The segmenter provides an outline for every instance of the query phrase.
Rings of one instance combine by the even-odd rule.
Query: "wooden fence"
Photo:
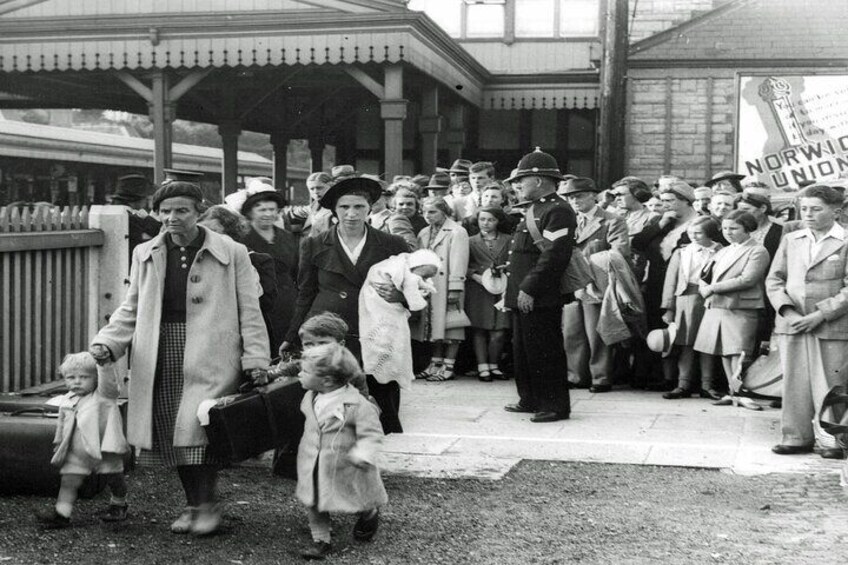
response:
[[[93,314],[89,287],[98,271],[92,269],[92,260],[96,261],[96,249],[105,242],[102,230],[89,229],[88,208],[61,208],[39,207],[33,209],[13,207],[0,209],[0,392],[14,391],[55,379],[57,366],[65,354],[87,349]]]

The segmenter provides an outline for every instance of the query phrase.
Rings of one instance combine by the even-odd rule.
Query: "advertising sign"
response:
[[[771,75],[740,75],[739,80],[737,137],[736,141],[737,171],[748,176],[755,177],[779,190],[794,191],[804,181],[824,181],[848,177],[848,75]]]

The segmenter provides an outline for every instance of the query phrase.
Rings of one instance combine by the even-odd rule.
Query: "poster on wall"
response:
[[[738,118],[736,146],[737,171],[750,177],[755,177],[780,191],[794,192],[804,181],[822,182],[839,178],[848,178],[848,75],[739,75]]]

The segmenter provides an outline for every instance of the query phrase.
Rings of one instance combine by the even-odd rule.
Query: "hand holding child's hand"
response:
[[[108,347],[104,345],[98,344],[94,344],[90,346],[89,352],[95,360],[98,365],[103,365],[113,360],[112,354]]]

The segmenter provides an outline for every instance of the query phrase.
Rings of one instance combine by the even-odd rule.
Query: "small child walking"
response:
[[[352,353],[339,344],[329,343],[304,350],[300,377],[302,386],[307,391],[300,408],[307,420],[297,456],[298,481],[295,496],[306,506],[313,544],[300,554],[307,559],[324,559],[332,550],[330,512],[355,513],[359,516],[352,533],[357,541],[369,541],[376,534],[379,523],[379,509],[388,499],[376,462],[383,436],[377,408],[357,391],[349,382],[362,372]]]
[[[118,406],[118,375],[113,364],[98,366],[90,352],[67,354],[58,370],[70,391],[61,399],[54,443],[54,455],[50,464],[60,467],[61,481],[57,502],[52,510],[38,515],[39,520],[45,527],[53,529],[71,526],[70,517],[80,488],[87,477],[94,473],[105,475],[111,492],[110,503],[106,512],[100,516],[102,520],[112,522],[125,520],[127,516],[127,487],[124,476],[123,456],[130,451],[123,431],[122,420]]]

